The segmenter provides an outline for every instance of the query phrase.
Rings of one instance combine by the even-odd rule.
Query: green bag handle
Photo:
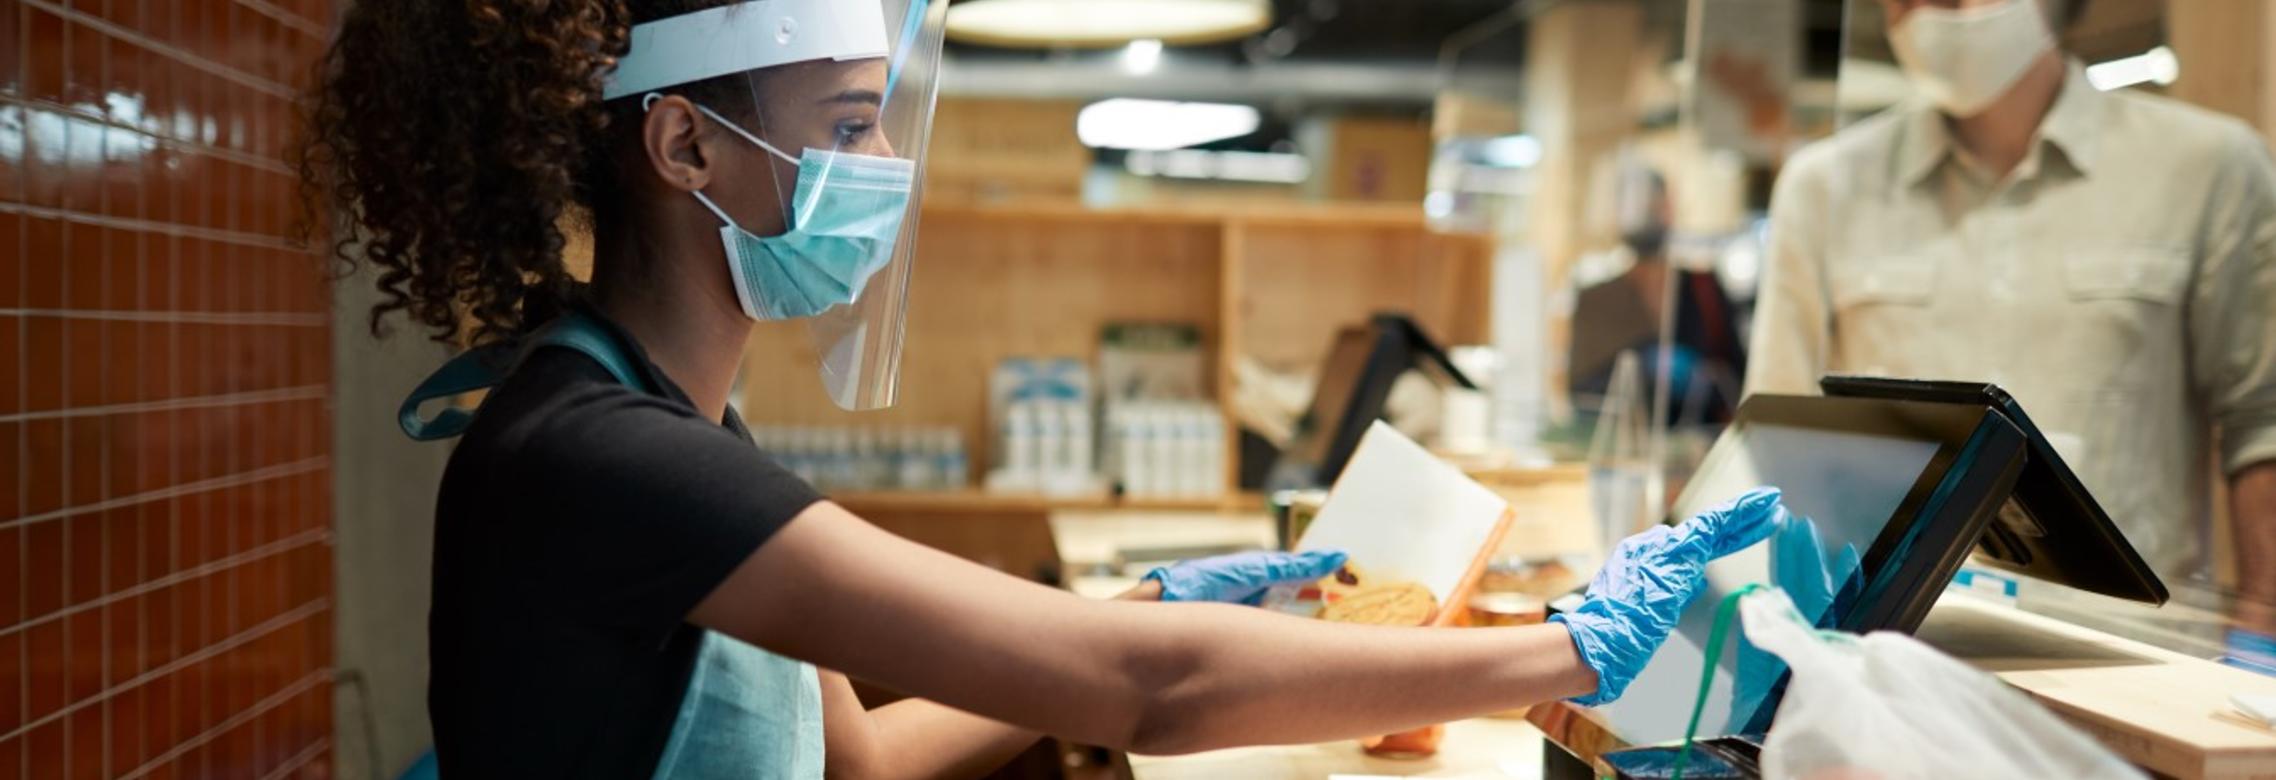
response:
[[[443,440],[461,435],[478,413],[454,406],[441,410],[432,418],[420,418],[418,407],[427,402],[496,386],[535,351],[548,347],[561,347],[575,350],[598,362],[619,383],[649,395],[657,392],[634,366],[617,339],[600,323],[583,313],[574,311],[559,317],[520,341],[496,343],[463,352],[442,365],[412,390],[398,409],[398,422],[407,436],[418,441]]]

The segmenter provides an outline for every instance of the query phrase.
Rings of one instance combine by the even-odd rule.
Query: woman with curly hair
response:
[[[1217,603],[1250,601],[1268,585],[1326,575],[1341,556],[1256,554],[1166,566],[1124,600],[1099,603],[1005,575],[886,534],[821,496],[758,450],[726,401],[755,320],[797,320],[811,324],[832,396],[853,409],[889,401],[941,10],[921,0],[361,0],[350,7],[312,96],[312,131],[301,162],[308,191],[345,215],[337,256],[375,266],[383,296],[371,326],[398,312],[442,340],[477,344],[428,385],[443,391],[496,384],[477,415],[421,420],[407,409],[406,428],[425,437],[463,432],[439,489],[429,699],[442,768],[463,777],[928,777],[979,775],[1046,733],[1096,745],[1156,753],[1370,735],[1568,696],[1591,702],[1615,698],[1668,632],[1710,557],[1759,541],[1779,511],[1770,491],[1623,544],[1581,608],[1547,626],[1446,632],[1333,625]],[[589,228],[596,256],[590,287],[574,283],[562,262],[565,224]],[[848,676],[918,697],[865,712]]]

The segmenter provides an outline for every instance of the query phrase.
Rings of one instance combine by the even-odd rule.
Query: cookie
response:
[[[1318,615],[1321,619],[1337,622],[1393,626],[1418,626],[1426,624],[1437,610],[1436,600],[1427,588],[1418,583],[1404,582],[1364,587],[1326,604]]]

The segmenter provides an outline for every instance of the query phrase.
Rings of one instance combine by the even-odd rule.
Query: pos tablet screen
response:
[[[1998,414],[1959,406],[1875,399],[1757,396],[1744,403],[1733,426],[1717,441],[1670,511],[1673,518],[1688,517],[1759,485],[1779,486],[1790,515],[1768,540],[1709,564],[1707,586],[1681,616],[1677,628],[1619,701],[1599,709],[1616,735],[1632,745],[1680,740],[1700,685],[1715,608],[1724,596],[1752,582],[1781,586],[1819,626],[1856,631],[1915,628],[2006,495],[2024,461],[2022,435]],[[1735,627],[1717,665],[1699,728],[1701,737],[1766,731],[1783,686],[1785,668],[1776,658],[1745,644]]]

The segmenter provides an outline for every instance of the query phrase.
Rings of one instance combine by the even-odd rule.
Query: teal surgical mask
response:
[[[796,159],[700,105],[703,113],[770,154],[798,166],[798,177],[786,215],[787,231],[780,236],[762,237],[743,229],[702,192],[691,193],[725,224],[719,231],[740,305],[748,316],[758,320],[780,320],[812,317],[837,306],[856,302],[870,278],[891,260],[915,182],[915,164],[910,160],[808,148]]]

